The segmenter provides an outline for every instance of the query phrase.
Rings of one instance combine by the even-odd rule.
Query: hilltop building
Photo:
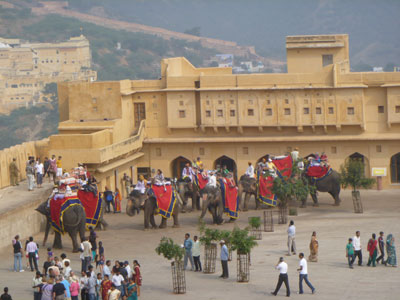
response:
[[[91,56],[89,42],[83,35],[76,37],[72,37],[68,41],[59,43],[24,43],[17,39],[6,39],[0,38],[0,113],[7,113],[16,108],[23,106],[34,105],[43,101],[40,93],[47,83],[67,81],[95,81],[97,77],[97,73],[91,69]]]
[[[217,164],[225,164],[239,176],[244,173],[248,160],[254,163],[267,154],[280,155],[298,147],[302,156],[317,152],[325,152],[333,168],[338,169],[345,159],[356,158],[363,160],[367,176],[380,175],[384,188],[400,187],[400,72],[350,72],[348,35],[319,35],[315,36],[287,36],[286,41],[288,73],[280,74],[232,74],[232,68],[196,68],[184,58],[170,58],[161,60],[161,78],[157,80],[127,80],[112,82],[59,83],[60,122],[58,135],[51,136],[47,145],[49,154],[63,155],[66,168],[75,166],[79,162],[85,163],[100,182],[100,189],[121,187],[121,179],[124,172],[136,179],[140,173],[150,177],[156,169],[162,169],[166,176],[178,176],[185,162],[200,156],[206,168],[215,168]]]

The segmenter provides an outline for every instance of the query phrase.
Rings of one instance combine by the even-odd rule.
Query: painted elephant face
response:
[[[129,195],[127,203],[126,210],[127,215],[131,216],[135,216],[137,214],[136,213],[144,203],[147,198],[147,195],[143,194],[136,190],[135,190]]]

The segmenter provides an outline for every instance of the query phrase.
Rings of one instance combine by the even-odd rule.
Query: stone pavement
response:
[[[399,268],[386,267],[379,265],[375,268],[365,266],[368,256],[366,246],[372,232],[377,233],[382,230],[386,234],[393,233],[396,238],[398,259],[400,254],[399,248],[400,240],[400,203],[399,190],[361,191],[364,208],[364,214],[354,214],[349,190],[342,192],[342,204],[339,208],[332,206],[333,200],[326,194],[320,193],[320,207],[299,209],[299,216],[292,217],[297,228],[296,240],[298,252],[304,252],[307,258],[309,254],[309,244],[312,231],[317,231],[320,248],[318,263],[309,263],[309,279],[316,288],[316,294],[312,296],[308,287],[304,285],[305,295],[297,295],[298,287],[298,256],[286,257],[287,225],[275,225],[275,231],[271,233],[263,233],[263,238],[251,254],[251,274],[249,283],[236,283],[236,254],[229,264],[230,279],[224,280],[218,278],[221,273],[221,265],[217,260],[217,272],[212,275],[186,271],[187,294],[182,295],[173,295],[170,262],[156,254],[154,250],[162,236],[172,237],[175,241],[181,243],[185,233],[198,234],[197,219],[200,213],[196,212],[180,215],[181,228],[173,229],[171,220],[167,229],[143,231],[143,213],[135,217],[129,217],[125,214],[105,215],[110,227],[106,232],[98,232],[99,240],[104,242],[106,259],[115,260],[130,260],[137,259],[141,264],[143,283],[141,299],[157,300],[182,299],[217,300],[256,299],[275,299],[270,293],[275,287],[279,275],[274,266],[280,256],[284,256],[289,266],[289,280],[292,291],[291,298],[304,300],[309,299],[383,299],[398,300],[400,292],[400,275]],[[12,258],[11,246],[0,254],[0,288],[7,285],[14,299],[31,299],[33,293],[31,287],[33,272],[17,273],[11,272]],[[364,266],[348,269],[345,256],[345,247],[348,238],[353,236],[356,230],[360,230],[363,250]],[[63,237],[65,249],[54,251],[58,256],[64,251],[72,261],[72,269],[80,270],[79,254],[71,254],[71,243],[67,236]],[[242,214],[236,224],[242,228],[246,227],[248,216],[262,216],[262,211],[253,210]],[[234,224],[225,224],[221,226],[210,225],[212,219],[208,213],[204,219],[209,226],[221,229],[232,229]],[[44,261],[46,252],[43,246],[40,252],[40,266]],[[285,297],[284,285],[277,298]],[[41,241],[44,233],[35,236],[36,240]],[[47,247],[53,239],[50,235]],[[250,200],[253,208],[254,200]]]

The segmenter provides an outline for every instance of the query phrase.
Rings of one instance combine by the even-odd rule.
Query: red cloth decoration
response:
[[[323,177],[327,174],[330,169],[330,167],[328,166],[309,166],[307,169],[306,174],[307,176],[312,177],[319,178]]]
[[[165,187],[162,185],[158,186],[153,184],[152,189],[157,201],[157,206],[161,215],[166,218],[170,218],[172,214],[173,209],[175,205],[176,201],[175,193],[171,185],[165,185]]]
[[[86,222],[87,226],[91,226],[95,227],[97,224],[101,211],[101,200],[97,193],[96,195],[92,192],[82,190],[78,190],[78,197],[84,208],[86,213]]]
[[[202,174],[200,173],[198,173],[195,177],[195,181],[201,191],[204,188],[208,182],[208,178],[203,178]]]
[[[288,178],[291,176],[292,172],[293,161],[291,156],[290,155],[283,158],[277,159],[272,160],[277,169],[279,174],[278,175]]]

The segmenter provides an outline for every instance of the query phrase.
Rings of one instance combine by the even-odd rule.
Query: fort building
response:
[[[71,82],[58,84],[60,115],[59,134],[51,136],[48,143],[48,154],[62,155],[65,168],[76,166],[78,162],[86,164],[99,181],[101,189],[121,187],[122,175],[126,173],[136,179],[139,174],[150,176],[158,169],[163,170],[165,176],[179,176],[185,162],[200,157],[207,169],[215,168],[217,164],[228,166],[238,177],[244,173],[249,161],[254,164],[266,154],[280,155],[291,151],[294,147],[298,147],[302,156],[317,152],[325,152],[332,167],[338,170],[346,159],[357,158],[364,162],[367,176],[380,175],[383,188],[398,188],[400,184],[400,73],[350,72],[348,35],[320,35],[316,36],[288,36],[286,40],[288,73],[278,74],[232,74],[231,68],[197,68],[184,58],[169,58],[161,60],[161,76],[159,80],[126,80],[111,82]]]
[[[18,39],[8,39],[0,38],[0,113],[7,113],[16,108],[45,102],[40,93],[47,83],[66,81],[94,81],[97,77],[97,73],[91,69],[91,56],[89,42],[83,35],[76,37],[72,37],[68,41],[57,43],[27,43],[23,42]]]

